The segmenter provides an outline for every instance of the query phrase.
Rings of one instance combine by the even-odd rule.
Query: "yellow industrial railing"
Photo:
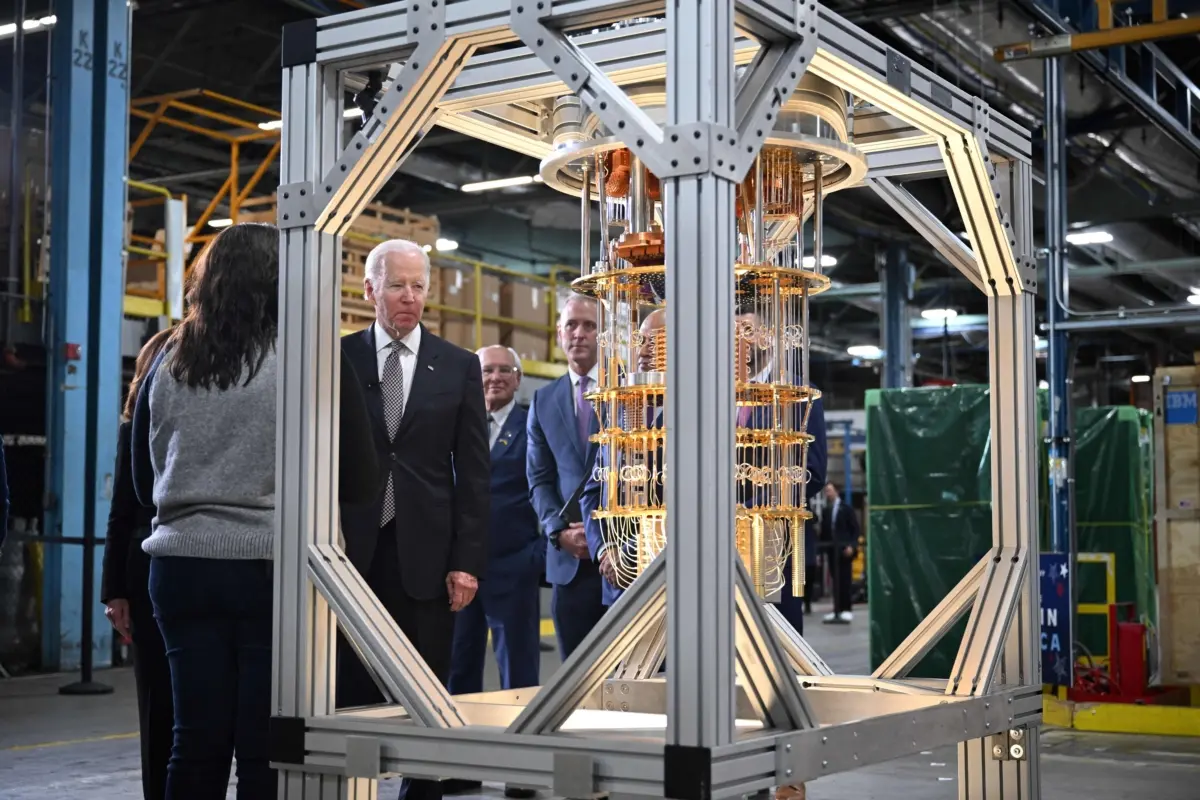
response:
[[[167,308],[167,281],[166,268],[168,256],[165,241],[160,241],[154,237],[131,233],[124,249],[127,255],[126,283],[123,307],[125,315],[142,317],[165,316]],[[172,198],[171,192],[163,187],[127,179],[127,186],[131,189],[158,195],[148,200],[135,201],[130,205],[163,204]],[[129,269],[153,264],[155,271],[155,287],[151,289],[129,283]]]

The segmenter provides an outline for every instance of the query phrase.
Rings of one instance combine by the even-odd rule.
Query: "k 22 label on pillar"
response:
[[[76,33],[76,44],[73,50],[73,66],[89,71],[92,71],[93,57],[93,53],[89,42],[90,36],[90,32],[86,30],[78,30]]]
[[[119,41],[112,42],[113,53],[113,57],[108,60],[108,77],[116,79],[120,81],[123,88],[126,84],[128,69],[128,64],[124,53],[125,47],[123,43]]]
[[[1042,681],[1047,684],[1069,686],[1073,683],[1072,639],[1070,633],[1070,608],[1071,600],[1069,555],[1056,553],[1045,553],[1040,555],[1039,571],[1041,604],[1040,615],[1042,670]]]

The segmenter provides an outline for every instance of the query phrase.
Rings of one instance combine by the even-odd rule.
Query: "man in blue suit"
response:
[[[488,419],[491,461],[491,500],[488,565],[475,602],[456,613],[449,687],[451,694],[477,693],[483,691],[483,670],[489,630],[503,690],[528,687],[539,684],[540,640],[540,582],[545,570],[546,548],[530,498],[526,473],[527,409],[513,400],[521,379],[520,359],[514,350],[501,346],[491,346],[478,350]]]
[[[547,543],[546,578],[553,588],[552,611],[561,657],[567,659],[606,611],[601,601],[601,578],[595,562],[590,557],[583,523],[566,501],[573,499],[595,465],[597,447],[589,438],[599,431],[598,419],[586,394],[597,388],[597,308],[595,300],[575,294],[563,305],[557,327],[559,342],[568,359],[568,373],[535,393],[528,415],[527,473],[531,499]]]

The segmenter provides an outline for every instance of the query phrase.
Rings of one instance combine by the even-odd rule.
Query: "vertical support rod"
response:
[[[580,246],[581,250],[580,257],[580,275],[585,276],[589,274],[591,247],[591,174],[589,164],[585,162],[582,168],[581,181],[582,185],[580,215],[581,213],[581,229],[582,233]]]
[[[339,468],[340,238],[317,231],[310,225],[280,231],[279,316],[279,361],[277,415],[275,570],[272,705],[273,714],[284,718],[332,714],[335,707],[336,620],[324,599],[316,591],[307,575],[310,546],[335,542],[338,530],[337,477]],[[342,123],[341,90],[335,70],[309,62],[283,69],[280,180],[283,185],[320,179],[335,162]],[[280,800],[321,800],[372,795],[375,781],[359,781],[331,775],[314,777],[297,770],[280,769]]]
[[[663,180],[666,238],[668,364],[666,462],[670,471],[665,487],[668,516],[667,579],[668,680],[667,685],[667,745],[710,748],[730,743],[734,732],[734,585],[734,420],[733,360],[726,357],[733,337],[734,184],[709,172]],[[702,0],[680,0],[667,6],[667,116],[670,125],[702,122],[727,127],[734,125],[733,3]]]
[[[604,169],[602,157],[597,156],[595,160],[595,174],[597,186],[600,233],[600,261],[603,269],[607,269],[609,264],[609,216],[605,182],[608,177]],[[549,351],[553,353],[553,341]],[[552,310],[556,304],[551,303]]]
[[[24,134],[23,127],[24,85],[24,29],[22,23],[26,15],[26,0],[17,0],[15,7],[16,28],[13,39],[11,102],[9,206],[10,211],[8,269],[4,318],[5,322],[4,346],[12,346],[14,342],[18,289],[20,285],[20,249],[17,243],[21,241],[21,223],[22,177],[24,173]]]
[[[650,230],[650,223],[652,216],[649,206],[650,202],[646,189],[646,170],[644,165],[638,157],[631,154],[630,165],[630,179],[628,195],[628,230],[632,233],[646,232]]]
[[[907,258],[907,249],[902,245],[894,244],[887,247],[883,272],[884,309],[883,318],[883,349],[885,353],[884,388],[903,388],[911,386],[911,327],[909,317],[909,304],[913,291],[912,270]]]
[[[1069,552],[1071,528],[1069,467],[1071,446],[1071,403],[1068,360],[1069,334],[1057,326],[1066,320],[1065,304],[1069,289],[1065,258],[1067,211],[1067,163],[1065,150],[1066,114],[1063,58],[1055,57],[1044,61],[1045,89],[1046,194],[1046,232],[1048,295],[1047,305],[1048,337],[1047,379],[1049,386],[1049,500],[1051,548],[1055,553]]]
[[[755,159],[754,170],[755,201],[754,220],[752,232],[753,238],[753,256],[756,262],[763,265],[766,261],[765,252],[765,222],[763,218],[764,214],[764,188],[762,184],[763,174],[762,156],[761,151]],[[780,320],[777,302],[775,313],[775,319]],[[777,348],[777,352],[782,352],[782,348]],[[779,297],[777,292],[774,297]]]

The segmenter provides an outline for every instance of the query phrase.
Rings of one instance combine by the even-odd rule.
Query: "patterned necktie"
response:
[[[576,417],[579,440],[584,450],[588,448],[588,438],[590,427],[590,416],[592,412],[591,405],[585,397],[589,380],[589,376],[585,375],[579,377],[576,401]]]
[[[389,441],[393,441],[404,413],[404,375],[400,357],[401,351],[407,349],[403,342],[394,339],[389,346],[390,351],[386,359],[380,384],[383,402],[384,415]],[[389,469],[385,493],[381,507],[380,526],[385,525],[393,520],[395,516],[394,477]]]

